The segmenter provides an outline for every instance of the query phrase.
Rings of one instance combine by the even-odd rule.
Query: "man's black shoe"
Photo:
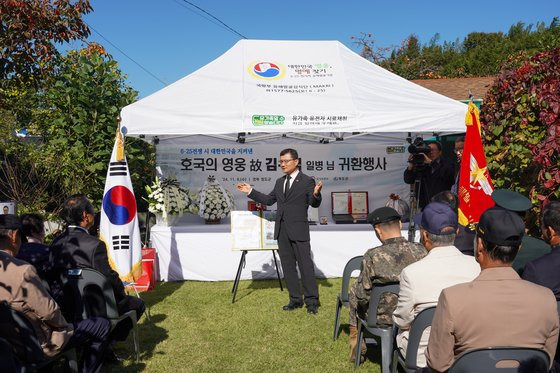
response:
[[[297,308],[301,308],[303,307],[303,303],[299,302],[294,302],[290,301],[289,304],[283,306],[283,310],[286,311],[291,311],[296,309]]]
[[[317,314],[318,312],[318,305],[307,305],[307,313],[312,314]]]

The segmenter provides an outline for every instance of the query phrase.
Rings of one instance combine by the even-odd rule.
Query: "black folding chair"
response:
[[[549,366],[549,356],[544,350],[533,348],[501,347],[490,347],[465,352],[455,361],[449,370],[449,373],[547,373]],[[496,365],[500,362],[508,363],[504,367]]]
[[[136,358],[137,363],[139,360],[139,343],[136,310],[131,310],[119,316],[119,314],[112,286],[107,278],[102,273],[90,268],[68,269],[63,276],[64,288],[64,295],[65,299],[69,297],[76,302],[73,307],[74,319],[85,319],[97,316],[105,317],[110,321],[112,331],[117,324],[126,319],[130,319],[132,326],[133,340]],[[99,301],[104,302],[101,306],[102,314],[98,314],[97,310],[100,308]],[[97,298],[91,294],[99,294],[100,291],[102,295],[102,299]]]
[[[392,373],[396,373],[397,371],[398,365],[400,365],[406,373],[414,373],[421,368],[417,366],[417,361],[419,346],[422,336],[426,328],[430,327],[432,322],[436,307],[430,307],[423,310],[416,316],[411,325],[409,332],[407,347],[406,352],[406,356],[402,356],[399,349],[395,346],[393,353],[393,361],[391,367]]]
[[[348,309],[349,305],[349,285],[351,276],[354,271],[360,270],[363,256],[356,256],[348,261],[345,266],[343,272],[342,283],[342,287],[341,291],[337,296],[335,317],[333,335],[333,339],[334,341],[338,338],[340,326],[340,315],[342,306]]]
[[[66,361],[69,372],[78,373],[78,368],[77,358],[75,349],[69,349],[51,358],[46,357],[43,352],[34,328],[30,320],[22,313],[11,308],[7,302],[0,302],[0,338],[8,342],[17,361],[14,363],[17,367],[16,371],[23,372],[35,371],[48,365],[63,357]],[[7,369],[4,367],[0,367],[0,369]],[[8,356],[2,356],[8,358]]]
[[[375,283],[370,297],[367,321],[358,317],[357,324],[358,332],[358,336],[356,352],[355,368],[358,368],[360,361],[361,347],[364,330],[380,339],[381,349],[381,373],[390,373],[390,366],[392,358],[393,344],[393,330],[392,326],[383,326],[377,324],[377,309],[382,295],[386,293],[392,293],[398,296],[399,292],[399,283],[391,283],[381,284]]]

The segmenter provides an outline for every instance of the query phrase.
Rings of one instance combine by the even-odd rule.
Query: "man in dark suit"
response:
[[[551,252],[526,264],[521,278],[543,286],[550,288],[559,302],[560,298],[560,206],[560,201],[551,201],[543,209],[541,219],[541,224],[542,236],[546,242],[551,245]]]
[[[66,231],[56,238],[51,245],[51,262],[55,278],[66,269],[75,268],[92,268],[100,272],[107,277],[112,286],[119,313],[121,314],[135,309],[138,321],[145,310],[145,303],[139,298],[126,295],[123,284],[117,272],[113,270],[110,266],[105,243],[97,238],[89,234],[88,229],[94,224],[94,208],[88,199],[83,194],[77,194],[69,197],[63,206],[62,217],[68,225]],[[127,318],[117,325],[112,333],[112,339],[117,340],[124,340],[133,326]],[[62,299],[63,305],[72,300]]]
[[[284,275],[290,298],[289,303],[282,308],[285,310],[290,311],[303,306],[296,265],[301,275],[304,293],[304,300],[309,314],[317,314],[319,300],[318,289],[314,272],[314,266],[311,257],[309,228],[307,214],[308,206],[317,207],[321,204],[321,194],[322,182],[315,183],[314,179],[300,172],[298,167],[299,163],[297,150],[291,149],[283,149],[280,154],[280,166],[285,175],[277,180],[273,190],[267,195],[255,190],[248,183],[241,183],[237,185],[237,189],[248,194],[249,198],[266,205],[277,203],[277,209],[274,238],[278,241],[280,258]]]
[[[541,226],[542,236],[545,242],[551,245],[551,252],[540,257],[526,264],[522,276],[523,279],[551,289],[555,296],[557,301],[560,301],[560,205],[560,201],[553,201],[545,205],[541,214]],[[560,343],[556,350],[554,366],[552,372],[560,372]]]

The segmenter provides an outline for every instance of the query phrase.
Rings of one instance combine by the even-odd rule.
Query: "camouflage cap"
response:
[[[19,217],[17,215],[13,214],[3,214],[5,215],[0,215],[0,229],[20,229],[22,225],[21,226],[21,221]]]
[[[395,220],[400,220],[401,218],[400,214],[394,209],[389,207],[382,207],[375,210],[368,215],[366,221],[370,224],[374,226],[377,224],[383,223]]]
[[[501,189],[497,189],[493,191],[491,197],[496,205],[508,210],[518,212],[524,212],[531,209],[532,205],[531,201],[526,197],[519,193],[511,190]]]

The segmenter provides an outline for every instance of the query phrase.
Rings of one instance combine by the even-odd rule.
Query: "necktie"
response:
[[[287,194],[289,190],[290,186],[290,181],[291,177],[288,175],[287,174],[286,181],[284,188],[284,196],[286,197]]]

